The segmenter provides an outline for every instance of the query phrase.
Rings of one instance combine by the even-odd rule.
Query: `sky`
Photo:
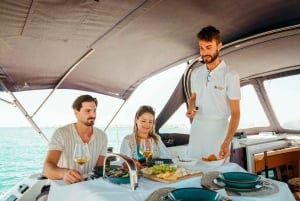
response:
[[[97,98],[99,103],[97,110],[96,126],[104,127],[108,124],[124,101],[122,100],[98,94],[71,90],[57,90],[44,106],[33,118],[40,127],[58,127],[76,121],[71,106],[76,97],[83,94],[89,94]],[[124,105],[118,116],[112,123],[112,125],[132,125],[134,115],[139,106],[147,104],[153,106],[158,114],[173,91],[186,67],[186,65],[182,64],[152,77],[140,85]],[[289,78],[283,79],[276,81],[267,82],[266,86],[269,90],[273,106],[276,108],[276,112],[281,120],[286,121],[299,121],[300,107],[297,106],[300,98],[299,90],[300,80],[300,75]],[[245,125],[246,128],[251,123],[260,126],[265,126],[268,122],[261,108],[253,107],[253,102],[247,100],[252,100],[255,95],[246,90],[242,92],[241,107],[241,117],[240,126]],[[0,100],[0,127],[18,127],[31,126],[26,119],[17,108]],[[23,104],[25,108],[31,116],[44,99],[50,92],[48,89],[43,91],[21,92],[14,94]],[[181,115],[172,119],[174,123],[183,124],[188,124],[188,119]],[[8,94],[0,92],[0,99],[11,100]],[[160,90],[159,94],[155,93]]]
[[[76,121],[73,111],[71,107],[73,101],[80,95],[85,94],[89,94],[97,98],[99,103],[97,110],[97,114],[96,125],[106,125],[111,119],[115,113],[122,104],[123,100],[118,99],[107,96],[89,92],[70,90],[56,90],[43,107],[37,112],[33,118],[40,127],[61,126]],[[153,106],[155,109],[157,114],[162,108],[164,104],[173,91],[185,69],[186,65],[182,64],[152,77],[143,83],[138,88],[131,96],[125,104],[113,124],[122,124],[131,125],[133,122],[133,118],[137,108],[141,105],[147,104]],[[0,127],[19,127],[30,126],[30,124],[17,107],[6,103],[0,100]],[[22,92],[13,93],[23,105],[31,117],[34,114],[36,110],[50,92],[50,90],[38,90],[34,91]],[[4,92],[0,92],[0,98],[5,100],[12,101],[10,95]],[[159,96],[155,93],[158,90],[163,90]]]

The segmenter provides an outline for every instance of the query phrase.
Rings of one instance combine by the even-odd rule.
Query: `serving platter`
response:
[[[179,177],[175,180],[170,180],[157,177],[157,175],[147,174],[144,173],[143,176],[145,178],[159,182],[164,183],[173,183],[185,180],[190,178],[199,177],[203,175],[203,172],[194,172],[196,173],[192,173],[181,177]]]
[[[225,159],[220,159],[212,161],[207,161],[201,160],[201,163],[205,164],[206,166],[213,167],[218,167],[224,164],[225,163]]]

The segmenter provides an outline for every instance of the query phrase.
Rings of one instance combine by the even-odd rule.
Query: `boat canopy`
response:
[[[240,50],[260,41],[243,41],[243,45],[235,42],[229,51],[220,52],[228,58],[243,79],[262,73],[290,67],[294,68],[299,64],[300,40],[298,23],[300,24],[300,0],[279,1],[269,0],[260,1],[246,0],[203,1],[199,0],[86,0],[81,1],[73,0],[1,0],[0,5],[0,80],[2,84],[0,91],[8,90],[12,92],[41,89],[76,89],[100,93],[122,99],[127,100],[135,89],[147,78],[183,62],[196,58],[199,53],[196,35],[201,28],[208,25],[215,25],[222,33],[224,45],[232,43],[256,34],[286,27],[294,27],[296,31],[288,33],[293,35],[293,47],[286,46],[284,41],[285,33],[280,32],[278,43],[271,46],[266,42],[260,44],[263,48],[247,48],[235,55],[235,48]],[[271,36],[268,41],[273,41]]]

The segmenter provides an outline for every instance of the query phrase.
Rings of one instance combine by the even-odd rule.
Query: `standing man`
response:
[[[220,32],[214,26],[206,26],[197,35],[200,52],[204,64],[198,68],[194,69],[191,76],[191,88],[192,94],[188,110],[186,116],[193,119],[191,127],[191,131],[188,148],[188,152],[189,156],[197,158],[206,157],[213,154],[220,158],[228,158],[230,155],[230,146],[232,138],[238,126],[240,118],[240,109],[239,105],[240,99],[240,82],[239,75],[228,67],[223,60],[219,57],[219,53],[222,47]]]
[[[57,129],[53,135],[48,146],[48,152],[44,164],[43,171],[43,175],[53,180],[58,180],[60,179],[69,184],[80,182],[84,180],[83,174],[91,172],[93,167],[98,166],[103,166],[103,164],[107,149],[107,136],[103,131],[93,126],[96,118],[97,99],[89,95],[81,95],[73,103],[72,107],[78,122],[76,122]],[[73,154],[76,143],[87,143],[89,148],[90,158],[88,162],[84,166],[83,173],[79,173],[80,167],[73,159]],[[36,200],[47,200],[47,195],[50,188],[46,188]]]

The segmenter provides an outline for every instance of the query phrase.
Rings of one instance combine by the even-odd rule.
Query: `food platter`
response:
[[[175,180],[171,180],[160,178],[155,175],[149,174],[143,174],[143,177],[151,180],[157,181],[163,183],[173,183],[185,180],[186,179],[197,177],[199,177],[203,175],[203,173],[201,172],[197,172],[192,174],[191,174],[180,177]]]
[[[171,159],[162,159],[158,158],[160,159],[153,159],[149,161],[148,161],[147,165],[150,167],[154,166],[156,164],[173,164],[173,160]]]
[[[194,171],[187,169],[183,167],[170,167],[163,165],[159,165],[161,166],[154,166],[149,168],[145,168],[142,170],[143,174],[143,178],[144,177],[151,180],[157,181],[163,183],[173,183],[181,181],[187,179],[195,177],[201,176],[204,174],[200,171]],[[157,167],[161,168],[162,170],[161,172],[157,172]]]
[[[225,163],[225,159],[217,159],[219,160],[211,161],[206,161],[202,160],[201,162],[206,165],[212,167],[218,167],[224,164]]]
[[[224,164],[225,160],[224,158],[219,158],[215,155],[217,154],[212,154],[207,157],[202,157],[202,158],[201,162],[206,165],[212,167],[216,167],[220,166]]]
[[[127,169],[123,169],[121,166],[117,165],[110,165],[108,169],[107,167],[104,177],[103,176],[103,166],[98,166],[93,168],[91,177],[92,179],[96,179],[100,177],[102,177],[108,180],[113,183],[118,184],[128,184],[130,183],[129,170]],[[141,177],[141,174],[138,174],[138,179],[142,178]]]

